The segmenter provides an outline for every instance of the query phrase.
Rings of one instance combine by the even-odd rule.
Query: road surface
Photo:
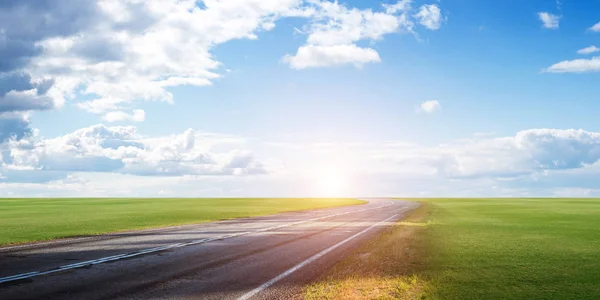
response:
[[[16,299],[279,299],[288,298],[325,270],[387,225],[402,218],[406,213],[419,205],[415,202],[369,198],[369,204],[311,211],[287,213],[269,216],[108,235],[0,249],[0,300]]]

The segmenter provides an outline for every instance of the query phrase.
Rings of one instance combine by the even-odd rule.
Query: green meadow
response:
[[[600,199],[436,199],[427,201],[431,204],[430,220],[431,224],[427,232],[426,245],[429,252],[427,264],[424,274],[428,280],[432,297],[438,299],[600,299]]]
[[[236,218],[248,217],[303,210],[348,205],[361,204],[365,202],[353,199],[266,199],[252,198],[230,199],[217,198],[213,199],[163,199],[159,198],[143,199],[124,199],[86,198],[50,199],[34,198],[32,199],[0,199],[0,245],[4,245],[47,240],[68,237],[93,235],[120,231],[189,224]]]
[[[600,299],[600,199],[414,199],[424,205],[404,220],[389,228],[372,242],[368,243],[330,270],[327,274],[305,289],[303,298],[310,299],[555,299]]]

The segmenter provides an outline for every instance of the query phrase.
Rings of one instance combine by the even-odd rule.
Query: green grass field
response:
[[[551,299],[600,299],[600,199],[419,199],[425,203],[426,214],[421,208],[407,219],[418,223],[399,223],[332,269],[328,274],[306,289],[303,298],[310,299]],[[419,224],[426,227],[413,226]]]
[[[72,199],[39,199],[0,199],[0,245],[4,245],[47,240],[66,237],[81,236],[128,230],[188,224],[235,218],[273,214],[281,212],[360,204],[365,202],[353,199],[183,199],[102,199],[98,198]]]
[[[424,275],[429,279],[432,297],[439,299],[600,299],[600,199],[436,199],[427,201],[432,202],[431,218],[432,224],[427,233],[427,248],[429,252],[428,268]]]

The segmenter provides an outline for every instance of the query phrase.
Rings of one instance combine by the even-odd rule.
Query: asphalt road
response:
[[[419,206],[414,202],[380,199],[370,199],[368,204],[355,206],[290,213],[269,216],[108,235],[9,248],[0,248],[0,300],[16,299],[284,299],[290,297],[306,284],[386,226],[400,219],[409,211]]]

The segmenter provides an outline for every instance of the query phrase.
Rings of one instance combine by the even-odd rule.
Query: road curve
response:
[[[379,199],[368,199],[369,203],[362,205],[298,212],[145,231],[133,232],[8,248],[0,248],[0,300],[14,299],[278,299],[287,298],[307,283],[387,225],[402,218],[407,212],[416,208],[418,203],[406,201]]]

